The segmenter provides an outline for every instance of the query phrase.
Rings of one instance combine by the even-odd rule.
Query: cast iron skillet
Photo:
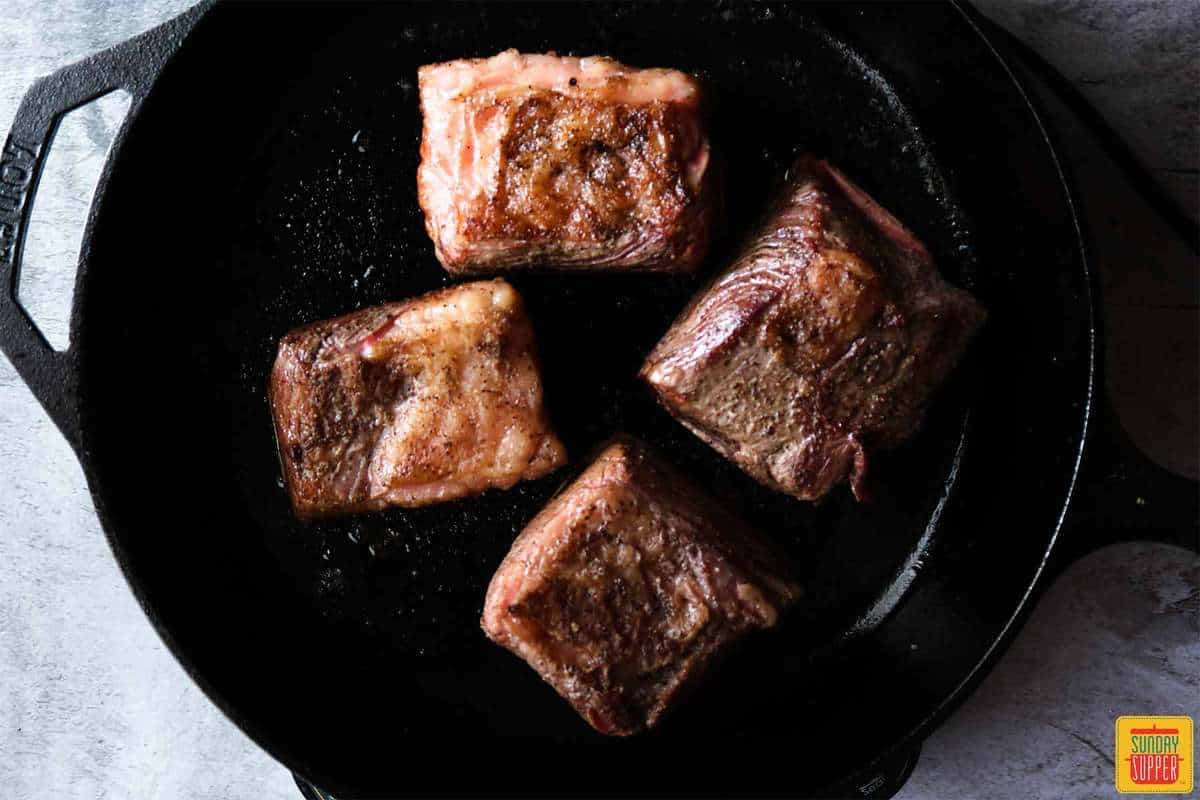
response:
[[[0,345],[78,453],[113,549],[146,612],[184,666],[229,716],[286,765],[337,794],[801,794],[837,786],[873,789],[872,766],[914,744],[972,687],[1013,630],[1043,570],[1071,499],[1093,402],[1096,338],[1093,291],[1070,198],[1043,129],[1018,86],[964,11],[952,5],[568,5],[216,6],[204,4],[160,28],[43,79],[28,92],[5,148],[0,220],[7,290],[0,299]],[[448,506],[309,524],[294,522],[281,487],[264,390],[277,339],[293,326],[447,284],[423,229],[413,184],[420,130],[414,68],[433,61],[506,49],[609,54],[637,65],[669,65],[702,72],[712,86],[713,136],[726,172],[727,214],[708,272],[722,265],[795,153],[812,149],[839,164],[929,243],[948,279],[972,289],[992,315],[913,443],[874,460],[875,503],[858,505],[843,491],[821,506],[801,504],[759,488],[664,415],[633,377],[639,363],[697,284],[655,277],[515,277],[537,327],[551,413],[578,466],[603,438],[621,429],[645,438],[783,546],[809,593],[805,604],[778,630],[750,641],[656,731],[621,741],[596,736],[523,663],[485,641],[477,625],[485,584],[514,536],[571,472]],[[61,114],[116,87],[131,92],[133,105],[100,181],[81,251],[68,351],[54,353],[16,302],[20,248],[42,159]]]

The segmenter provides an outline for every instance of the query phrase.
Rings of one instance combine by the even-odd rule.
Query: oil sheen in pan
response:
[[[958,474],[968,437],[970,418],[969,412],[963,417],[961,433],[949,472],[946,477],[943,492],[939,498],[923,532],[892,581],[886,586],[872,605],[848,630],[847,635],[856,635],[867,631],[879,624],[897,607],[919,573],[930,549],[942,515]]]
[[[234,468],[248,508],[299,598],[342,627],[349,622],[384,648],[433,661],[482,657],[487,646],[477,628],[486,583],[516,535],[570,472],[452,504],[301,524],[292,519],[279,471],[264,390],[279,336],[298,325],[369,305],[413,296],[448,283],[425,232],[414,189],[421,125],[414,83],[419,64],[480,53],[454,25],[435,36],[405,35],[404,26],[379,24],[392,11],[378,8],[336,35],[355,41],[314,52],[291,92],[279,96],[245,181],[248,212],[232,261],[234,317],[255,322],[230,340],[238,359]],[[945,502],[966,440],[964,422],[970,381],[957,374],[937,399],[919,436],[899,450],[873,459],[874,504],[857,504],[842,490],[820,506],[800,503],[759,486],[668,417],[635,377],[642,359],[703,281],[653,277],[522,275],[512,281],[525,298],[537,333],[550,413],[576,467],[599,442],[621,429],[644,439],[781,546],[808,593],[787,624],[813,642],[832,642],[885,616],[903,597]],[[686,26],[701,38],[617,37],[612,26],[572,26],[571,41],[546,42],[520,20],[491,19],[492,34],[520,50],[608,54],[638,66],[671,66],[701,73],[712,90],[714,148],[723,162],[727,207],[706,275],[726,264],[798,150],[826,154],[923,237],[950,281],[970,287],[976,271],[965,220],[900,91],[845,45],[799,14],[782,8],[775,55],[710,60],[723,47],[702,37],[728,34],[720,24]],[[771,119],[772,125],[745,125],[747,119]]]

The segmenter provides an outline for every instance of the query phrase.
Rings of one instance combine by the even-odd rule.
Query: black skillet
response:
[[[1037,115],[965,10],[952,5],[705,5],[202,5],[160,28],[38,81],[21,104],[5,153],[0,194],[0,346],[77,451],[114,551],[147,614],[191,675],[235,722],[290,768],[339,795],[516,794],[785,794],[878,789],[877,766],[910,750],[974,685],[1011,635],[1045,569],[1075,486],[1096,386],[1095,295],[1070,197]],[[424,231],[413,184],[420,130],[414,69],[427,62],[506,49],[608,54],[637,65],[668,65],[701,72],[712,86],[713,136],[726,172],[727,211],[709,271],[721,265],[795,153],[810,149],[831,158],[920,234],[950,279],[975,291],[992,315],[914,442],[874,461],[874,503],[857,505],[845,491],[814,507],[760,489],[670,420],[634,381],[636,366],[696,286],[670,278],[516,277],[534,317],[554,421],[576,460],[617,429],[643,436],[783,546],[809,590],[807,602],[778,630],[749,642],[656,731],[621,741],[596,736],[523,663],[485,641],[476,624],[485,584],[515,535],[566,475],[415,513],[396,511],[307,525],[294,522],[281,486],[264,391],[277,338],[293,326],[447,284]],[[54,353],[15,301],[21,244],[42,159],[61,114],[116,87],[130,91],[134,103],[101,178],[82,245],[68,351]],[[1101,464],[1094,482],[1133,535],[1157,517],[1135,517],[1119,500],[1160,491],[1155,513],[1187,513],[1188,490],[1142,468]]]

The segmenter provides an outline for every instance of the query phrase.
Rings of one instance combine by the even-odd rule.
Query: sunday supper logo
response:
[[[1190,717],[1158,716],[1122,716],[1117,719],[1115,744],[1116,788],[1119,793],[1187,793],[1193,789],[1193,723]]]

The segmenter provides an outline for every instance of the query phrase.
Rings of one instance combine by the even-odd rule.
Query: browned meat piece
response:
[[[791,179],[762,226],[730,268],[689,306],[650,355],[641,372],[664,405],[689,429],[765,485],[807,501],[820,498],[848,476],[861,500],[868,450],[897,445],[917,430],[930,395],[945,377],[986,315],[971,295],[946,283],[939,275],[925,247],[900,223],[827,162],[805,157],[791,169]]]
[[[626,438],[613,443],[524,529],[490,583],[481,624],[489,637],[523,658],[600,733],[627,735],[655,724],[684,688],[693,685],[717,653],[749,630],[772,627],[783,610],[799,597],[800,588],[780,574],[766,542],[710,500],[638,442]]]
[[[455,286],[404,302],[375,307],[291,331],[281,342],[271,378],[270,394],[282,464],[295,510],[300,517],[377,509],[389,506],[416,507],[449,500],[543,476],[566,462],[563,447],[551,430],[543,407],[541,382],[535,358],[533,331],[517,292],[502,280]]]
[[[521,54],[511,49],[491,58],[455,61],[421,67],[419,81],[424,126],[418,180],[419,199],[438,258],[449,272],[456,274],[534,266],[542,267],[687,272],[699,265],[708,247],[713,198],[708,141],[702,125],[699,84],[690,75],[669,69],[633,69],[605,57],[581,58]]]

